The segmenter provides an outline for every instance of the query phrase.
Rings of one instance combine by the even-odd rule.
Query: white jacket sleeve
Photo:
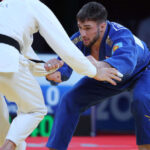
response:
[[[27,53],[23,53],[24,57],[26,57],[28,59],[32,59],[41,60],[35,52],[32,47],[29,47],[27,51],[25,52]]]
[[[37,22],[40,34],[42,35],[47,42],[48,44],[69,66],[78,73],[84,75],[91,77],[94,77],[96,74],[97,73],[96,68],[82,53],[72,42],[60,23],[56,17],[49,8],[44,5],[44,4],[37,0],[34,0],[32,4],[32,10],[34,14],[35,18]]]

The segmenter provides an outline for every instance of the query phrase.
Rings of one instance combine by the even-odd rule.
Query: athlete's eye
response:
[[[90,30],[92,28],[87,27],[89,28],[85,28],[85,30]]]

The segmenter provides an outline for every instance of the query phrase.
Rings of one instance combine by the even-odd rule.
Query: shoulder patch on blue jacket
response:
[[[82,41],[81,35],[77,37],[72,40],[74,44],[78,44],[77,43]]]
[[[112,53],[113,53],[119,48],[123,46],[123,43],[121,42],[119,42],[115,44],[114,45],[112,49]]]

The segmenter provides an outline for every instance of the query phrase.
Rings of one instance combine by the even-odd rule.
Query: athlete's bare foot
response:
[[[1,150],[15,150],[16,146],[17,145],[13,142],[9,140],[6,140],[4,144],[0,149]]]

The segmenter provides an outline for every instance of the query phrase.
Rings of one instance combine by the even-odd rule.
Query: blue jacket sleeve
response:
[[[108,63],[113,67],[117,69],[119,71],[125,76],[130,76],[133,72],[136,66],[138,57],[137,48],[136,44],[134,40],[133,35],[132,37],[130,33],[129,35],[123,34],[124,35],[120,37],[116,35],[117,38],[114,41],[113,47],[112,50],[112,56],[109,58],[105,59],[107,60],[103,60]]]
[[[61,68],[59,68],[58,70],[61,74],[61,80],[64,81],[68,80],[69,79],[71,75],[73,70],[65,63],[64,64]],[[59,83],[52,81],[48,81],[52,84],[50,85],[55,85],[55,86],[59,84]],[[59,56],[57,59],[61,60],[61,59]]]
[[[73,70],[65,63],[64,64],[60,69],[57,70],[60,71],[61,75],[61,80],[64,81],[65,81],[69,79],[71,75]],[[60,59],[62,58],[58,57],[59,60],[62,60]]]

